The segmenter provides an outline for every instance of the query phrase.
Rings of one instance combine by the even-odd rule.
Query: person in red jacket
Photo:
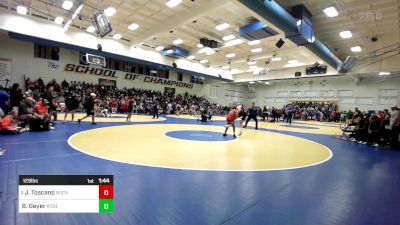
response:
[[[55,127],[51,126],[50,121],[51,117],[49,113],[49,102],[47,99],[43,98],[42,99],[36,103],[34,110],[36,112],[34,113],[35,117],[33,120],[31,120],[29,125],[31,130],[42,131],[51,129],[52,131]]]
[[[16,127],[17,121],[13,119],[16,118],[17,118],[17,111],[13,110],[9,112],[11,113],[10,114],[1,119],[1,116],[0,119],[0,133],[11,134],[16,134],[20,132],[20,128]]]
[[[330,121],[335,122],[336,122],[337,112],[336,111],[332,111],[330,117]]]
[[[50,120],[50,116],[48,112],[49,110],[48,103],[49,103],[46,99],[42,98],[35,106],[35,112],[41,120],[42,119],[46,119]]]

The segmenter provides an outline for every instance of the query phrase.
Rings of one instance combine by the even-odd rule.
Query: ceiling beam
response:
[[[187,30],[187,32],[193,33],[197,33],[197,35],[201,38],[208,38],[216,41],[221,43],[225,43],[224,42],[222,39],[222,38],[217,37],[213,35],[211,35],[198,29],[186,26],[187,25],[184,25],[181,27]]]
[[[231,64],[247,63],[250,59],[251,61],[256,60],[256,61],[260,60],[274,58],[272,57],[289,58],[285,55],[293,55],[295,52],[297,55],[297,51],[299,51],[299,47],[295,46],[296,47],[287,48],[274,51],[265,52],[260,54],[252,54],[246,57],[242,57],[230,59],[227,58],[223,59],[211,64],[212,66],[217,67],[223,66],[228,64],[229,61],[230,63]],[[269,60],[264,60],[267,61]]]
[[[131,45],[134,46],[148,39],[156,36],[161,33],[167,32],[174,29],[174,28],[179,27],[187,23],[192,21],[205,14],[208,14],[217,9],[225,5],[231,1],[229,0],[210,0],[207,4],[203,4],[193,9],[187,10],[185,12],[177,14],[165,22],[153,27],[150,29],[135,36],[131,41]]]

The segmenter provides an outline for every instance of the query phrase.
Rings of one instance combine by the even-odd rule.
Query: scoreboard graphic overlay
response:
[[[114,198],[113,175],[19,175],[19,213],[114,213]]]

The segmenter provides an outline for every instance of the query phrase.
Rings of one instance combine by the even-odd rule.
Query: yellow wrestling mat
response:
[[[188,115],[179,115],[181,116],[173,115],[166,115],[168,117],[173,118],[188,119],[192,119],[196,120],[201,117],[199,116],[201,115],[196,116]],[[220,116],[212,116],[212,121],[225,121],[226,119],[226,117]]]
[[[332,156],[332,152],[325,146],[315,142],[301,138],[287,135],[263,131],[245,130],[243,135],[235,139],[231,136],[232,132],[231,127],[228,133],[228,137],[222,137],[224,126],[213,126],[173,124],[153,124],[149,125],[117,126],[94,129],[76,133],[69,138],[68,143],[77,150],[96,157],[119,162],[140,165],[167,168],[201,170],[230,171],[259,171],[293,169],[316,165],[329,160]]]
[[[114,115],[113,113],[112,117],[95,117],[95,122],[126,122],[126,115],[124,114],[120,114]],[[141,115],[137,115],[133,114],[131,118],[131,122],[155,122],[167,120],[164,118],[160,117],[157,119],[152,119],[152,116]],[[75,113],[74,120],[75,121],[82,118],[83,117],[87,115],[84,113]],[[83,122],[91,122],[91,117],[89,117],[84,120],[81,121]],[[61,121],[64,119],[64,114],[59,113],[61,114],[58,115]],[[67,121],[71,121],[72,117],[70,113],[67,116]]]
[[[302,124],[292,123],[292,125],[280,122],[279,123],[267,122],[260,122],[259,120],[258,124],[259,128],[271,129],[275,130],[288,131],[304,133],[320,134],[333,135],[339,135],[343,133],[339,127],[322,126],[318,126],[318,124]],[[248,124],[249,128],[251,129],[255,126],[255,122],[251,120]]]

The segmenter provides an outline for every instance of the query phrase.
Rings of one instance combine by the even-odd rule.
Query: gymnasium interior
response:
[[[400,144],[400,0],[104,0],[0,0],[0,225],[246,225],[400,225]]]

